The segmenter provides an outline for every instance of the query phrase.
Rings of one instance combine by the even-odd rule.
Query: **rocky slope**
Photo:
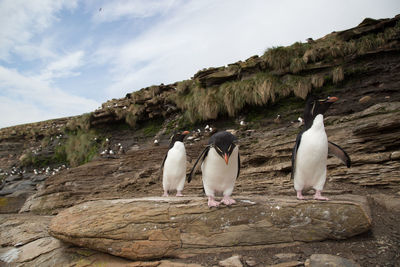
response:
[[[158,266],[184,263],[211,266],[235,253],[241,255],[237,259],[245,266],[262,266],[288,261],[295,266],[314,261],[319,257],[312,254],[338,254],[363,266],[372,265],[395,266],[400,260],[400,121],[400,35],[388,31],[399,25],[397,18],[386,20],[366,20],[356,28],[332,34],[315,41],[293,60],[279,64],[272,60],[272,54],[283,51],[278,50],[224,67],[198,71],[191,80],[170,85],[153,86],[106,103],[98,111],[82,116],[0,129],[0,165],[1,171],[0,210],[1,240],[0,259],[20,265],[84,265],[108,263],[112,266]],[[211,244],[209,229],[200,225],[202,221],[197,221],[192,227],[174,228],[172,239],[184,245],[179,249],[156,245],[172,253],[154,257],[191,255],[193,257],[166,262],[160,261],[134,263],[88,249],[76,247],[70,243],[133,259],[125,253],[135,246],[127,236],[139,230],[122,231],[136,226],[129,216],[118,219],[121,213],[133,213],[144,219],[138,224],[165,225],[173,223],[162,214],[167,209],[172,212],[177,204],[174,198],[161,200],[159,213],[151,207],[136,205],[134,198],[162,196],[159,167],[166,151],[170,132],[183,128],[191,130],[186,147],[191,166],[212,133],[204,128],[208,123],[214,130],[231,129],[239,137],[242,162],[242,170],[234,191],[234,197],[258,203],[254,205],[244,202],[230,209],[207,210],[205,206],[199,172],[192,183],[185,185],[184,193],[190,197],[179,200],[187,209],[180,210],[182,218],[190,217],[192,213],[221,217],[221,213],[244,214],[243,208],[254,209],[245,219],[237,222],[232,229],[247,230],[249,243],[241,243],[244,237],[233,230],[214,234],[221,236],[222,244],[227,244],[224,249],[209,245],[209,250],[194,250],[183,236],[195,235],[199,242]],[[301,127],[295,120],[302,115],[303,97],[309,90],[321,96],[334,95],[340,98],[325,115],[325,123],[328,139],[342,146],[352,158],[352,168],[347,168],[334,158],[329,158],[328,177],[325,191],[334,201],[324,203],[311,201],[301,202],[295,200],[293,183],[290,179],[290,157],[295,138]],[[203,117],[210,120],[190,123],[191,111],[178,101],[180,97],[190,102],[189,97],[199,92],[227,92],[236,86],[246,86],[248,81],[257,89],[260,72],[268,72],[268,77],[260,81],[268,83],[271,74],[281,84],[269,96],[267,103],[252,104],[251,97],[238,111],[221,108]],[[334,233],[346,232],[333,219],[327,223],[317,214],[319,208],[333,207],[332,212],[343,209],[344,205],[340,200],[342,194],[351,194],[350,203],[361,203],[366,213],[348,221],[352,227],[364,222],[359,218],[368,218],[362,229],[338,238],[349,238],[343,241],[303,242],[335,238]],[[293,231],[288,210],[295,210],[298,206],[312,207],[311,223],[315,228],[306,227],[298,232],[312,238],[271,241],[273,236],[284,237],[285,230],[259,242],[258,232],[269,233],[271,227],[289,227]],[[88,140],[84,150],[95,148],[96,152],[88,163],[73,168],[71,159],[76,159],[67,145],[82,144]],[[277,203],[280,222],[274,217],[258,223],[249,223],[249,219],[272,202]],[[303,88],[300,82],[292,84],[295,89],[282,94],[294,74],[314,83]],[[147,241],[156,240],[171,243],[165,233],[152,233],[149,238],[144,231],[140,237]],[[332,56],[332,52],[353,42],[358,50]],[[373,40],[381,33],[383,42],[359,49],[358,43]],[[123,235],[128,248],[112,244],[112,240],[120,240],[112,234]],[[50,230],[53,235],[71,243],[60,242],[49,235],[47,226],[53,218]],[[89,217],[94,219],[88,223],[101,228],[80,227]],[[197,100],[212,107],[208,94]],[[325,77],[319,86],[316,77]],[[257,96],[262,98],[266,92],[261,90]],[[295,69],[299,57],[303,63]],[[108,230],[104,230],[102,223],[108,224]],[[339,41],[332,47],[332,38]],[[364,232],[360,237],[349,237]],[[159,141],[158,147],[154,143],[154,138]],[[87,212],[81,207],[91,207]],[[192,110],[200,114],[204,110]],[[67,213],[78,214],[74,218]],[[322,57],[329,53],[331,58]]]

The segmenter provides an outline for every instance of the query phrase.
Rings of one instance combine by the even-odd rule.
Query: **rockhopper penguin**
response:
[[[351,164],[350,158],[344,150],[332,142],[328,142],[323,121],[323,115],[327,110],[331,104],[339,99],[336,97],[329,97],[325,99],[319,99],[310,95],[307,99],[304,114],[304,130],[298,134],[292,155],[292,171],[291,175],[294,180],[294,187],[297,192],[297,199],[305,199],[302,194],[302,190],[311,187],[315,189],[314,199],[319,200],[329,200],[321,195],[326,179],[326,170],[328,153],[341,159],[349,168]]]
[[[237,138],[230,133],[225,131],[214,133],[210,138],[207,146],[199,156],[188,176],[188,182],[190,182],[193,174],[199,161],[203,161],[201,166],[204,191],[208,198],[208,207],[216,207],[221,203],[215,200],[215,193],[222,193],[223,198],[220,202],[228,206],[237,202],[230,197],[234,188],[235,181],[239,175],[240,167],[239,146],[236,144]]]
[[[163,167],[163,188],[164,192],[163,196],[168,196],[168,192],[172,190],[176,190],[176,196],[183,196],[182,192],[184,185],[186,174],[186,151],[183,142],[184,137],[189,134],[188,130],[183,132],[174,134],[170,143],[168,152],[167,152],[161,165],[161,170]]]

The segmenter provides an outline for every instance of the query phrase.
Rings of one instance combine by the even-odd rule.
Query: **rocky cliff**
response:
[[[254,57],[222,67],[200,70],[190,79],[168,85],[151,86],[105,103],[96,111],[80,116],[0,129],[0,211],[1,239],[0,260],[21,265],[82,265],[106,263],[115,266],[134,263],[102,253],[125,257],[132,260],[157,259],[152,262],[143,262],[131,266],[155,266],[188,263],[211,266],[235,253],[240,255],[238,261],[245,266],[261,266],[288,261],[300,265],[317,257],[311,254],[339,254],[363,266],[384,263],[391,267],[399,261],[400,231],[400,121],[400,17],[391,19],[373,20],[367,19],[355,28],[330,34],[320,39],[267,50],[264,55]],[[159,166],[167,150],[168,139],[173,130],[192,130],[186,145],[190,168],[212,132],[228,128],[238,136],[243,169],[234,189],[234,196],[242,201],[231,209],[207,210],[203,197],[200,172],[184,189],[185,199],[148,199],[162,194]],[[295,138],[302,127],[296,119],[301,116],[305,97],[310,92],[321,96],[334,95],[340,98],[325,115],[325,125],[328,139],[342,146],[352,158],[352,168],[347,168],[334,158],[329,159],[326,192],[334,201],[326,203],[295,200],[293,186],[290,176],[290,157]],[[162,257],[180,257],[191,257],[170,262],[158,261]],[[338,210],[347,215],[325,218],[326,214],[337,214]],[[51,219],[50,234],[68,243],[55,240],[46,230]],[[231,225],[217,219],[229,219]],[[344,241],[330,241],[330,239],[348,239]],[[236,220],[238,214],[247,217]],[[319,243],[309,241],[326,240]]]

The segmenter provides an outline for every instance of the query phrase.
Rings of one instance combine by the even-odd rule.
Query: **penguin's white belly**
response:
[[[207,156],[201,166],[203,183],[206,195],[214,195],[215,192],[219,192],[229,196],[232,193],[237,176],[238,168],[238,146],[236,146],[233,151],[229,159],[228,165],[226,164],[224,159],[220,156],[218,154],[214,148],[210,148]]]
[[[296,167],[294,179],[294,185],[296,190],[301,190],[304,188],[312,187],[318,190],[322,190],[326,179],[326,169],[328,150],[328,142],[324,127],[315,129],[313,127],[303,133],[296,157]]]
[[[184,145],[182,142],[175,142],[174,146],[168,151],[168,154],[164,164],[163,179],[163,184],[164,190],[176,190],[174,189],[182,190],[186,175],[186,153]]]

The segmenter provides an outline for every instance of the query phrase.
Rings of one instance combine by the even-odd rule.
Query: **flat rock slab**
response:
[[[237,204],[230,207],[223,206],[211,209],[207,207],[206,199],[197,197],[170,198],[154,197],[133,199],[101,200],[83,203],[64,210],[51,220],[49,232],[52,236],[76,245],[93,249],[134,260],[155,259],[228,250],[233,248],[297,242],[321,241],[327,239],[345,239],[367,231],[371,228],[371,220],[366,198],[350,195],[337,197],[333,200],[325,202],[317,201],[298,201],[292,197],[280,198],[256,197],[236,198]]]

